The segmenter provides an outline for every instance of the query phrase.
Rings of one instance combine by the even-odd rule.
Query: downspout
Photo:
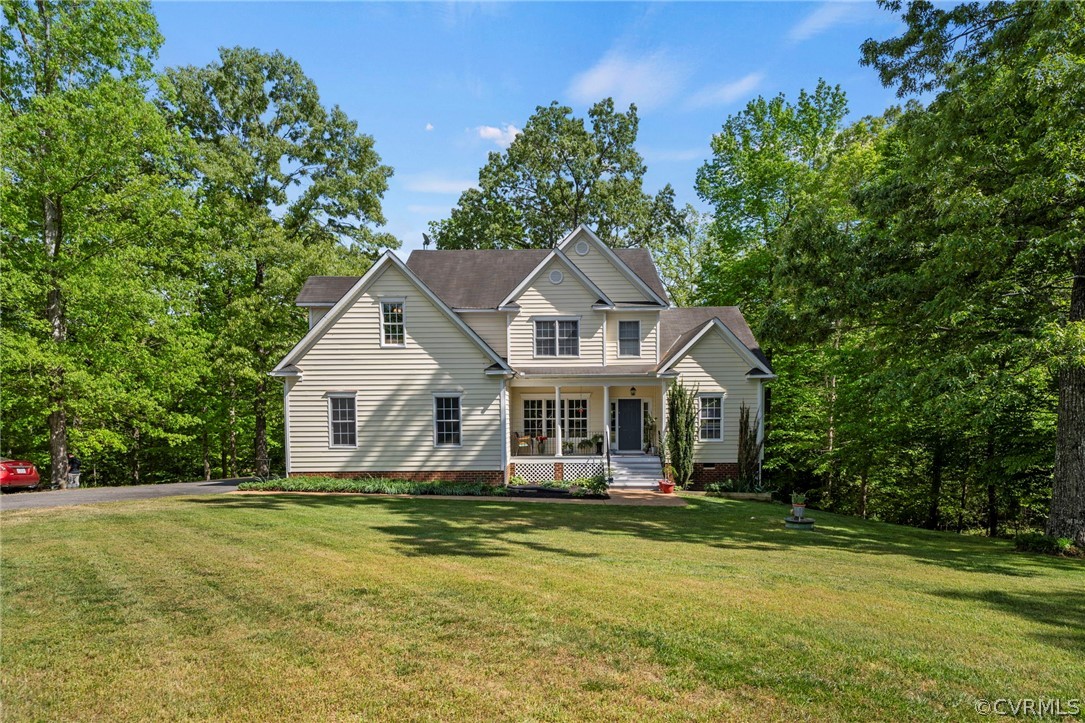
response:
[[[510,440],[508,432],[508,421],[507,416],[508,412],[507,391],[507,378],[502,375],[500,385],[500,394],[499,399],[500,415],[501,453],[502,475],[503,481],[507,486],[508,480],[508,447]]]
[[[764,398],[764,380],[760,380],[758,387],[758,440],[759,444],[758,477],[758,483],[762,485],[762,471],[764,455],[764,429],[765,421]]]
[[[285,467],[285,476],[289,479],[291,472],[290,424],[289,394],[291,383],[291,377],[284,377],[283,409],[284,417],[284,445]]]

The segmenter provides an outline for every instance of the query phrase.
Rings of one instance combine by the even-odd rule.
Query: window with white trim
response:
[[[381,322],[382,346],[393,347],[400,347],[405,346],[404,300],[381,300]]]
[[[329,412],[329,447],[347,447],[352,448],[357,446],[356,401],[354,393],[332,394],[328,396]]]
[[[701,395],[700,400],[699,425],[699,440],[704,441],[721,441],[723,437],[722,413],[723,405],[723,395]]]
[[[461,408],[459,395],[434,395],[434,443],[436,447],[449,446],[461,446]]]
[[[535,320],[535,357],[551,356],[579,357],[579,320],[575,319],[560,320]]]
[[[567,399],[563,401],[565,407],[563,421],[563,431],[566,439],[579,439],[588,437],[588,399]]]
[[[641,354],[641,322],[638,320],[621,320],[618,324],[618,352],[619,356],[628,357],[639,357]]]

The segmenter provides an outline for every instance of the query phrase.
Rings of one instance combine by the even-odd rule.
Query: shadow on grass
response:
[[[1043,567],[1065,570],[1078,563],[1041,556],[1020,556],[1010,552],[1008,544],[823,513],[812,512],[818,523],[813,531],[784,530],[783,520],[788,508],[779,504],[688,498],[688,506],[679,508],[532,503],[486,500],[434,500],[388,497],[293,495],[223,496],[192,498],[194,504],[256,511],[307,508],[381,507],[399,518],[397,524],[375,526],[407,555],[506,556],[517,547],[581,558],[595,557],[594,553],[543,544],[530,538],[533,532],[554,531],[629,536],[653,541],[701,544],[721,549],[779,550],[821,548],[864,554],[907,556],[920,562],[968,572],[1020,576],[1037,576]]]
[[[938,596],[951,600],[984,604],[998,611],[1013,614],[1030,622],[1061,629],[1056,633],[1040,633],[1032,635],[1041,642],[1073,651],[1085,653],[1085,595],[1076,591],[1048,591],[1041,588],[1027,592],[1009,592],[1001,590],[973,591],[947,590],[935,592]]]

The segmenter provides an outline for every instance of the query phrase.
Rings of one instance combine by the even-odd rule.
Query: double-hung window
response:
[[[439,447],[448,446],[457,447],[461,445],[461,399],[459,395],[445,395],[439,394],[434,396],[434,446]]]
[[[579,320],[575,319],[560,320],[535,320],[535,357],[553,356],[579,357]]]
[[[329,447],[337,447],[352,448],[357,446],[356,404],[355,393],[334,393],[328,395],[329,413]]]
[[[381,345],[387,347],[405,347],[404,301],[400,299],[390,300],[386,299],[381,301]]]
[[[618,354],[622,357],[639,357],[641,354],[641,326],[639,320],[623,320],[618,322]]]
[[[565,412],[563,420],[563,431],[566,439],[582,439],[588,437],[588,399],[568,399],[563,401],[565,408]]]
[[[723,395],[700,395],[699,430],[699,440],[704,441],[721,441],[723,437],[723,419],[722,415],[723,405]]]

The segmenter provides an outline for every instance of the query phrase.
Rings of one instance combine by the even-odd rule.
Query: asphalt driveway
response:
[[[142,485],[118,487],[103,487],[24,492],[6,492],[0,495],[0,510],[10,510],[49,507],[58,507],[128,500],[135,500],[174,496],[191,495],[216,494],[236,491],[238,483],[248,478],[236,479]]]

